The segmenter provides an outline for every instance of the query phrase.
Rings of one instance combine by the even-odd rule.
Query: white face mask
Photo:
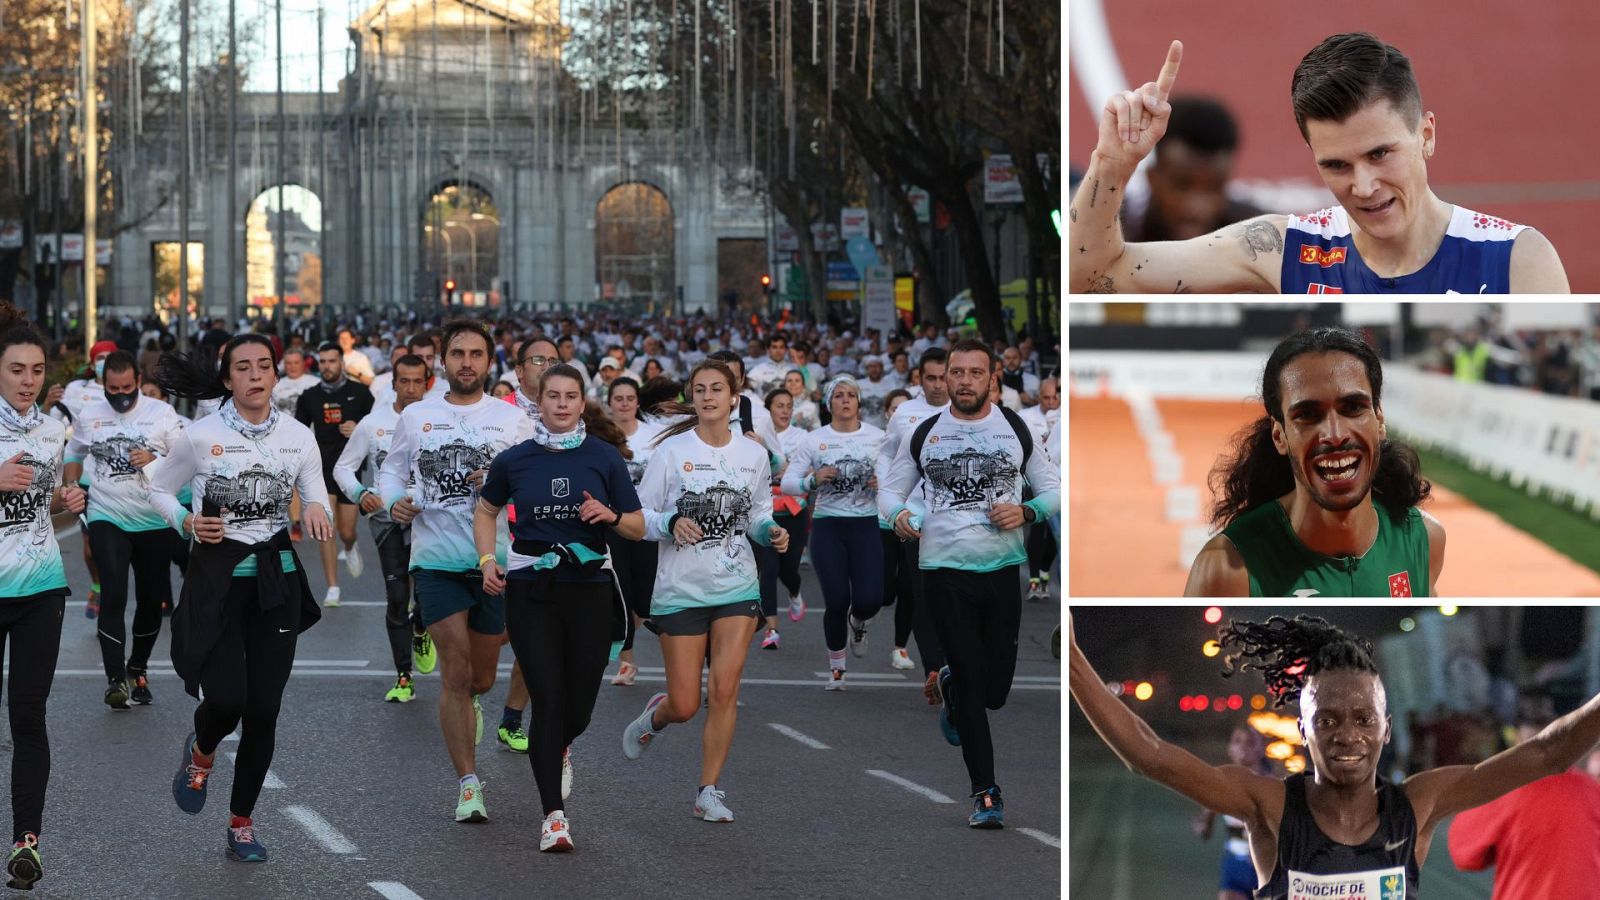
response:
[[[95,360],[93,364],[93,368],[97,379],[103,379],[103,377],[105,366],[105,359]]]

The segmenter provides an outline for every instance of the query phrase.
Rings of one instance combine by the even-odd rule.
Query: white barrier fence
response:
[[[1600,519],[1600,403],[1502,386],[1458,382],[1449,377],[1396,364],[1386,364],[1383,406],[1387,424],[1398,436],[1463,457],[1473,469],[1487,472],[1533,493],[1571,501]],[[1265,353],[1141,352],[1085,351],[1069,352],[1068,365],[1072,396],[1114,396],[1127,398],[1236,400],[1258,396]]]

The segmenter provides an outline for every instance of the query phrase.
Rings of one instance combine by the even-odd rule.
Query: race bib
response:
[[[1403,866],[1385,869],[1332,875],[1307,874],[1289,870],[1287,900],[1406,900],[1406,878]]]

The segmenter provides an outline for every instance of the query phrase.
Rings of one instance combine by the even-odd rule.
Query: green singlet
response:
[[[1223,530],[1247,565],[1251,597],[1431,597],[1429,539],[1420,510],[1411,506],[1398,522],[1379,498],[1372,498],[1380,521],[1376,541],[1362,557],[1332,557],[1310,550],[1297,538],[1282,502],[1272,501],[1242,514]]]

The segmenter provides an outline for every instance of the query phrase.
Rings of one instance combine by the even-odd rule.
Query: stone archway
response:
[[[501,215],[489,190],[473,181],[445,181],[433,192],[422,211],[423,269],[432,275],[440,303],[474,306],[497,305],[500,301],[500,239]]]
[[[299,183],[270,186],[255,196],[245,213],[245,279],[247,304],[253,315],[272,314],[272,310],[294,308],[310,311],[322,305],[324,295],[323,264],[321,246],[323,228],[321,199]],[[283,243],[283,283],[279,285],[277,259],[280,236]]]
[[[606,191],[597,204],[595,214],[596,302],[633,314],[648,316],[667,314],[675,309],[675,230],[673,209],[665,193],[651,184],[636,181],[619,184]]]

